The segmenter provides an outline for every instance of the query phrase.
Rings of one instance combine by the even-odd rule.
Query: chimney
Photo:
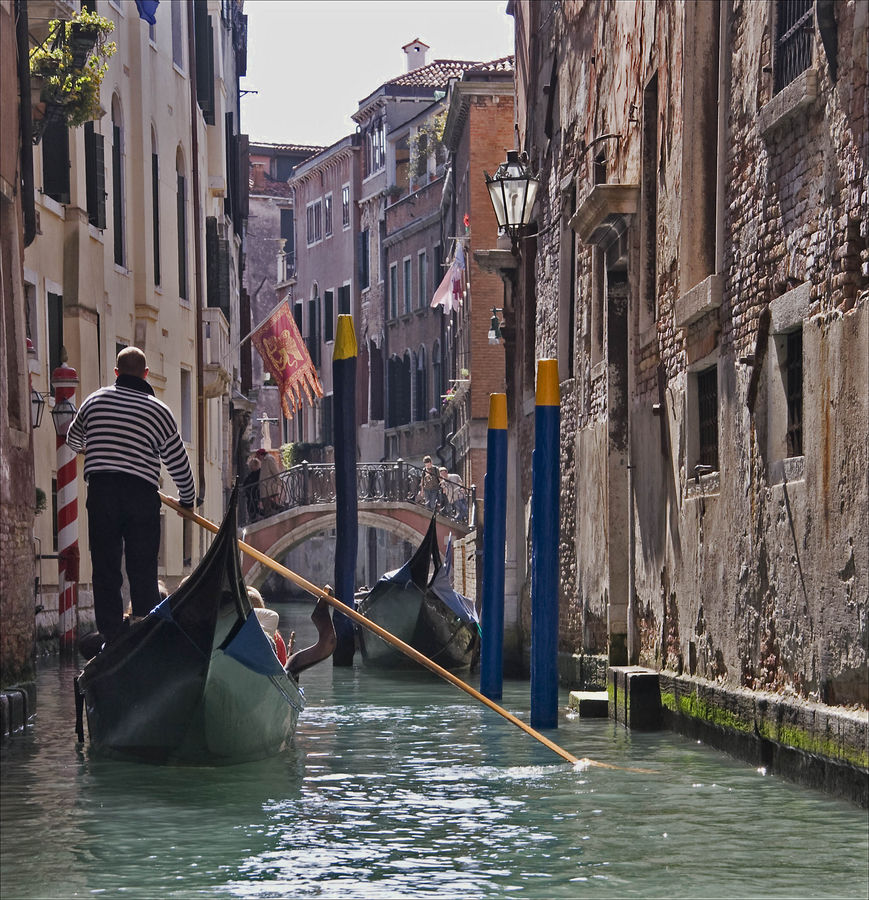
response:
[[[253,187],[261,189],[265,186],[265,165],[261,162],[252,162],[253,176]]]
[[[402,47],[406,55],[406,64],[408,73],[426,65],[426,51],[430,49],[428,45],[416,38]]]

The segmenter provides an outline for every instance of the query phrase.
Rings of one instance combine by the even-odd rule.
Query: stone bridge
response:
[[[437,517],[439,544],[442,548],[449,533],[457,541],[476,526],[476,490],[451,481],[442,482],[432,507],[426,504],[420,491],[421,470],[400,460],[395,462],[357,464],[357,505],[359,526],[385,530],[400,539],[415,544],[424,536],[433,514]],[[242,488],[239,500],[239,521],[242,539],[275,560],[314,534],[337,527],[334,465],[303,463],[255,485]],[[243,555],[243,571],[249,583],[257,583],[264,575],[261,564]]]

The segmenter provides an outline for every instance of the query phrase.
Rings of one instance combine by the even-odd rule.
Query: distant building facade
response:
[[[245,336],[267,317],[279,300],[290,294],[296,271],[295,220],[293,193],[288,181],[297,166],[324,148],[306,145],[251,143],[249,155],[249,214],[246,236],[245,292],[242,308]],[[268,377],[259,355],[246,340],[241,347],[242,392],[252,405],[250,409],[250,427],[243,440],[241,470],[250,451],[266,445],[273,449],[286,442],[287,431],[282,418],[278,387]]]

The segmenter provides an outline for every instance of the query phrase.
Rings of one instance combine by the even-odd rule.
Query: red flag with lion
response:
[[[260,355],[266,368],[280,388],[282,410],[286,418],[291,419],[295,411],[302,409],[303,389],[310,404],[314,404],[314,396],[323,397],[323,390],[308,351],[296,325],[288,300],[284,300],[257,328],[251,336],[251,342]]]

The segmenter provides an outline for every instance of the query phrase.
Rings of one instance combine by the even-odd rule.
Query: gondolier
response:
[[[121,560],[125,555],[133,617],[145,617],[159,602],[157,563],[160,539],[160,501],[158,494],[161,461],[165,464],[178,489],[180,505],[191,508],[195,501],[195,486],[191,467],[171,409],[156,397],[146,379],[149,372],[144,353],[137,347],[126,347],[117,355],[116,382],[86,397],[68,431],[67,442],[72,449],[85,454],[84,475],[87,485],[88,534],[93,573],[94,606],[97,629],[107,643],[115,638],[123,626],[123,610]]]

